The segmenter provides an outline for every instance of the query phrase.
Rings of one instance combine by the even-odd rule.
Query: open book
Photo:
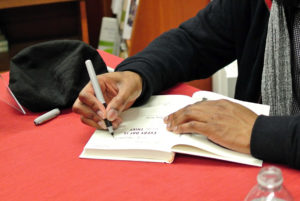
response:
[[[123,121],[119,128],[115,130],[114,137],[104,130],[96,130],[89,140],[79,158],[101,159],[124,160],[138,161],[161,162],[172,163],[176,153],[186,154],[211,158],[257,166],[262,166],[262,161],[255,158],[250,155],[236,152],[225,148],[216,144],[209,140],[204,135],[194,134],[177,134],[167,131],[163,118],[169,114],[187,105],[192,104],[204,98],[209,100],[226,99],[242,104],[258,114],[269,115],[269,106],[247,102],[237,100],[211,92],[205,91],[200,91],[193,94],[193,97],[182,95],[162,95],[152,96],[148,102],[142,106],[130,109],[122,113]]]

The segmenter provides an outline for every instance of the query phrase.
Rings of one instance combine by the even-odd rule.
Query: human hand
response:
[[[122,121],[119,115],[123,111],[130,107],[134,102],[140,95],[142,90],[142,78],[136,73],[128,71],[123,72],[119,72],[107,73],[99,75],[97,77],[99,83],[105,100],[107,104],[108,104],[106,108],[103,105],[96,97],[91,82],[88,83],[81,91],[78,97],[74,103],[72,109],[74,113],[80,114],[82,122],[90,126],[100,129],[107,129],[103,119],[107,118],[110,122],[111,121],[114,128],[117,128]]]
[[[167,125],[167,129],[175,133],[196,133],[205,135],[212,141],[220,145],[233,150],[244,153],[250,153],[250,139],[253,126],[258,115],[247,108],[239,104],[226,100],[219,100],[215,101],[201,101],[191,105],[189,105],[166,117],[164,121]]]

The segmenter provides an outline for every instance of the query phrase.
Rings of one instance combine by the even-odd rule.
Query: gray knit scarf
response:
[[[279,115],[277,116],[289,115],[291,114],[292,106],[292,85],[291,62],[291,54],[290,39],[287,25],[286,18],[283,6],[278,4],[277,1],[273,1],[272,4],[268,26],[264,59],[264,65],[262,77],[262,83],[261,87],[262,97],[262,103],[265,104],[270,105],[270,115]]]

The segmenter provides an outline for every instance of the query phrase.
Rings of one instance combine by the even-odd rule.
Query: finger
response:
[[[74,112],[81,115],[82,116],[88,119],[90,119],[94,121],[94,122],[98,122],[102,120],[103,120],[98,114],[89,107],[82,103],[81,101],[77,100],[76,101],[72,109],[73,111]]]
[[[174,128],[174,127],[184,123],[192,121],[207,122],[208,118],[208,117],[207,113],[200,108],[198,106],[198,108],[193,105],[190,105],[184,108],[183,108],[176,112],[171,114],[166,118],[164,120],[167,125],[167,128],[172,131]]]
[[[119,94],[115,97],[114,97],[110,103],[107,108],[107,119],[111,121],[115,120],[119,115],[120,113],[130,106],[129,102],[129,98],[125,95]]]
[[[103,112],[105,112],[105,109],[103,105],[96,97],[93,93],[85,91],[86,90],[82,90],[79,95],[78,98],[82,103],[90,107],[93,111],[98,112],[99,110]]]
[[[137,97],[133,96],[133,93],[135,92],[131,92],[132,90],[123,89],[121,86],[118,94],[112,99],[107,107],[107,119],[111,121],[116,119],[119,115],[122,112],[133,104]]]
[[[122,119],[119,117],[116,119],[112,122],[111,121],[113,128],[113,129],[117,129],[122,122]],[[97,123],[99,124],[101,128],[106,129],[107,129],[107,127],[104,121],[101,121]]]
[[[122,120],[119,116],[117,119],[112,122],[113,128],[116,129],[117,129],[122,122]]]
[[[232,148],[227,142],[226,139],[222,138],[219,138],[216,133],[215,133],[210,125],[206,123],[194,121],[192,121],[176,126],[173,132],[177,134],[194,134],[203,135],[213,142],[222,146]]]
[[[83,116],[81,116],[81,119],[82,123],[86,124],[86,125],[94,127],[98,129],[105,129],[106,131],[107,127],[104,121],[102,120],[101,120],[97,122],[92,119],[89,119]],[[121,118],[117,118],[116,120],[112,122],[113,128],[116,129],[117,129],[122,122],[122,119]]]
[[[165,123],[170,125],[168,126],[172,127],[189,121],[193,121],[196,120],[202,122],[208,122],[215,118],[216,114],[220,112],[220,111],[224,111],[224,101],[200,101],[193,104],[187,106],[168,116],[168,117],[164,119]]]
[[[86,118],[87,117],[81,116],[81,122],[89,126],[94,127],[98,129],[106,129],[106,127],[102,127],[106,125],[103,123],[104,124],[99,123],[102,121],[96,122],[94,120]]]
[[[191,133],[201,133],[205,134],[209,133],[209,131],[206,123],[195,121],[190,121],[176,126],[174,127],[173,132],[178,134]]]
[[[141,94],[142,86],[142,81],[141,77],[137,74],[133,72],[127,71],[123,71],[125,72],[117,72],[108,76],[113,76],[111,80],[115,80],[117,84],[111,85],[113,84],[109,85],[115,90],[114,97],[110,97],[112,98],[109,103],[106,110],[107,112],[107,119],[111,121],[115,120],[119,115],[120,113],[131,106],[139,95]]]

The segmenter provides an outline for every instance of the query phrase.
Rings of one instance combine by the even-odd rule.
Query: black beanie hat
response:
[[[82,88],[89,82],[89,78],[85,64],[85,60],[90,59],[94,66],[96,74],[99,74],[107,72],[106,65],[96,49],[79,40],[54,40],[52,41],[40,43],[26,48],[13,57],[10,63],[10,75],[9,86],[21,105],[33,112],[37,112],[46,111],[55,108],[65,109],[72,106]]]

